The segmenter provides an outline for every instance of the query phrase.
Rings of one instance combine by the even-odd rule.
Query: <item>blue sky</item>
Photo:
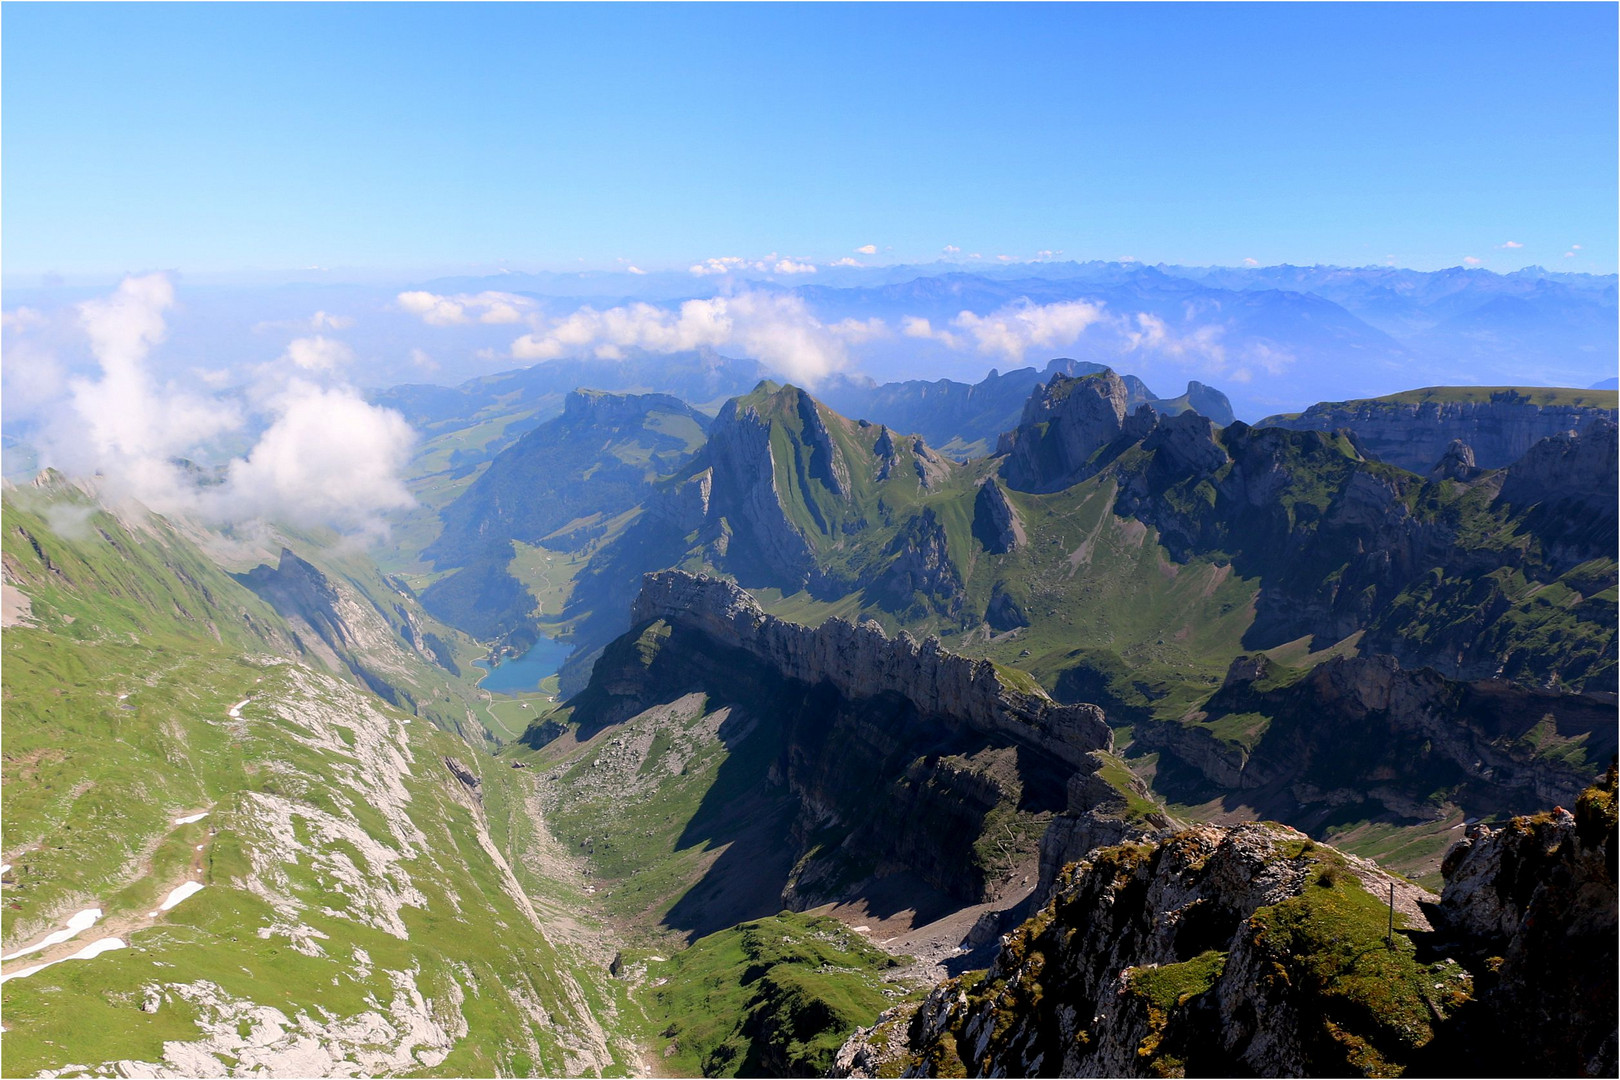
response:
[[[872,262],[925,261],[953,253],[1207,263],[1385,263],[1428,269],[1466,261],[1505,271],[1529,264],[1605,273],[1617,269],[1615,4],[915,5],[63,5],[8,3],[3,12],[3,238],[6,275],[93,275],[162,268],[198,273],[342,266],[406,272],[473,267],[683,267],[708,256],[780,254],[828,262],[872,244]]]

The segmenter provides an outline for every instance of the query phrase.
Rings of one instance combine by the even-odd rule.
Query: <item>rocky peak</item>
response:
[[[1467,482],[1479,475],[1481,471],[1476,464],[1476,457],[1472,448],[1460,438],[1453,440],[1429,474],[1431,478]]]
[[[711,506],[715,516],[721,516],[737,542],[727,546],[748,569],[776,583],[796,587],[806,581],[814,568],[814,552],[809,542],[794,524],[783,505],[771,443],[770,424],[755,404],[745,404],[742,399],[732,399],[723,406],[711,429],[706,453],[713,472]]]
[[[990,554],[1007,554],[1022,548],[1027,542],[1027,536],[1020,516],[995,478],[991,477],[982,482],[975,497],[972,532]]]
[[[1234,416],[1229,400],[1225,394],[1218,389],[1196,381],[1189,381],[1184,397],[1189,408],[1223,426],[1233,423]]]
[[[1078,480],[1096,452],[1119,437],[1125,429],[1130,395],[1125,383],[1111,371],[1075,379],[1058,375],[1034,392],[1025,406],[1018,429],[1002,434],[996,453],[1007,456],[1004,472],[1013,487],[1030,490],[1055,490]]]

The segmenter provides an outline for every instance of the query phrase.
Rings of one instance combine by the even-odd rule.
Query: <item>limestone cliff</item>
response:
[[[789,806],[787,823],[766,847],[790,857],[779,868],[722,866],[670,914],[685,929],[704,926],[710,900],[728,891],[770,896],[763,913],[858,896],[896,874],[913,874],[937,913],[985,903],[993,909],[985,924],[991,936],[1033,890],[1048,830],[1062,832],[1055,851],[1069,852],[1078,838],[1116,840],[1154,831],[1150,801],[1115,785],[1127,773],[1109,753],[1111,732],[1095,705],[1055,703],[1017,673],[942,649],[938,641],[887,636],[877,624],[831,619],[815,629],[771,616],[733,582],[676,571],[648,574],[631,613],[632,630],[604,649],[585,691],[570,702],[572,720],[583,740],[681,700],[701,700],[735,715],[726,732],[753,731],[754,749],[728,778],[725,798],[746,806]],[[531,746],[555,735],[536,730]]]
[[[1050,491],[1066,487],[1094,471],[1093,455],[1120,437],[1130,417],[1130,392],[1124,381],[1110,370],[1076,379],[1057,376],[1034,392],[1026,404],[1018,427],[1002,435],[995,451],[1007,458],[1003,473],[1013,487],[1025,490]],[[1151,418],[1151,410],[1143,406],[1142,417]]]
[[[783,676],[809,685],[828,684],[849,699],[868,699],[890,694],[907,700],[919,713],[947,720],[952,725],[996,735],[1039,748],[1071,766],[1089,768],[1089,753],[1111,747],[1111,734],[1099,709],[1089,705],[1058,706],[1037,690],[1028,693],[1007,686],[991,662],[947,652],[934,637],[919,643],[904,633],[890,639],[875,622],[858,625],[834,618],[815,629],[767,615],[747,593],[728,581],[671,570],[647,575],[631,613],[632,626],[661,620],[702,631],[719,644],[740,650],[768,663]]]
[[[1272,416],[1257,425],[1329,432],[1348,428],[1366,450],[1381,460],[1424,474],[1443,458],[1454,439],[1469,445],[1480,468],[1501,468],[1521,457],[1540,440],[1572,430],[1584,430],[1598,420],[1619,421],[1612,392],[1557,392],[1570,395],[1571,401],[1539,402],[1534,388],[1496,390],[1483,400],[1474,397],[1448,400],[1448,388],[1435,388],[1386,398],[1316,404],[1296,416]]]

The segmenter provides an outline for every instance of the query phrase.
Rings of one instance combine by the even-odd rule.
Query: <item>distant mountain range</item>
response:
[[[542,298],[553,307],[565,295],[600,308],[634,300],[663,304],[745,288],[792,293],[823,321],[880,319],[897,329],[904,318],[926,318],[937,331],[966,311],[980,317],[1022,306],[1087,301],[1108,315],[1062,349],[1078,359],[1138,372],[1151,381],[1194,379],[1226,385],[1239,415],[1249,419],[1318,401],[1394,392],[1418,384],[1587,385],[1612,373],[1619,344],[1616,275],[1560,274],[1534,267],[1507,274],[1463,267],[1427,272],[1390,267],[1187,267],[1095,262],[1051,262],[989,267],[956,263],[864,268],[825,268],[814,275],[777,275],[743,269],[719,279],[689,275],[551,274],[442,279],[422,286],[442,293],[501,289]],[[860,369],[877,379],[913,379],[924,366],[956,372],[996,356],[985,352],[947,353],[932,342],[898,334],[860,346]],[[1143,335],[1141,317],[1155,320],[1163,335]]]

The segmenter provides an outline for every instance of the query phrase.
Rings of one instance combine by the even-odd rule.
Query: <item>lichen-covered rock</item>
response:
[[[1447,880],[1438,914],[1442,929],[1458,941],[1468,960],[1481,971],[1479,1002],[1460,1022],[1454,1048],[1466,1058],[1460,1071],[1504,1075],[1614,1076],[1617,1068],[1617,935],[1615,770],[1611,768],[1605,779],[1581,795],[1573,813],[1561,807],[1542,815],[1515,818],[1499,829],[1477,825],[1447,856],[1443,869]]]
[[[1416,1058],[1442,1018],[1468,1000],[1469,976],[1454,962],[1423,963],[1404,933],[1386,944],[1388,888],[1395,887],[1399,909],[1429,895],[1278,824],[1194,827],[1154,845],[1134,844],[1102,849],[1066,872],[1047,907],[1004,938],[1001,954],[983,977],[964,976],[941,985],[911,1016],[889,1016],[840,1057],[854,1076],[873,1061],[908,1075],[1063,1076],[1389,1074]],[[899,1041],[904,1054],[877,1055],[870,1048]],[[1397,925],[1428,930],[1420,916],[1401,915]]]
[[[1575,808],[1514,819],[1500,829],[1477,827],[1447,856],[1442,899],[1280,825],[1198,826],[1157,843],[1105,847],[1064,872],[1048,905],[1003,940],[1002,951],[988,973],[946,981],[915,1009],[896,1009],[851,1039],[838,1058],[839,1076],[1420,1075],[1613,1076],[1616,1069],[1616,774],[1581,794]]]

